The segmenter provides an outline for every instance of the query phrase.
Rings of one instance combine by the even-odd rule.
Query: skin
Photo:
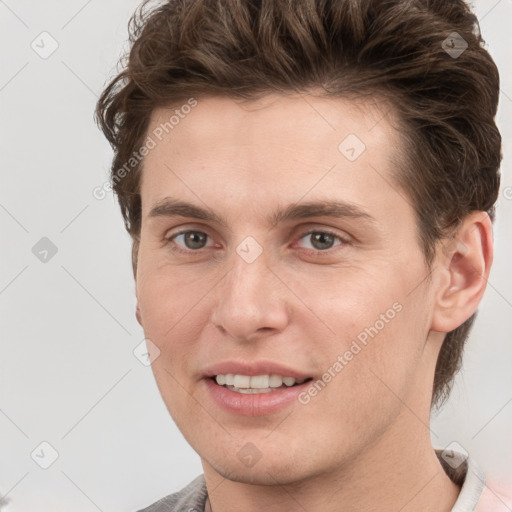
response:
[[[256,511],[348,511],[397,510],[450,511],[460,490],[444,473],[430,442],[429,420],[435,362],[445,335],[474,313],[483,294],[492,259],[491,223],[486,213],[476,212],[467,217],[450,245],[440,246],[430,270],[419,245],[415,216],[409,199],[391,177],[400,153],[400,138],[387,108],[375,102],[273,94],[256,101],[243,102],[221,97],[206,97],[146,156],[141,187],[142,225],[136,275],[137,319],[160,353],[151,366],[163,400],[181,432],[201,458],[213,512]],[[258,417],[246,417],[223,411],[210,399],[202,380],[204,368],[216,362],[236,359],[277,361],[319,379],[358,336],[397,303],[402,309],[306,406],[298,402],[280,412]],[[374,219],[315,217],[268,225],[266,215],[292,203],[334,198],[357,206]],[[211,209],[226,219],[227,225],[185,217],[150,217],[151,208],[169,196]],[[367,149],[352,163],[337,148],[347,134],[356,134]],[[250,264],[238,255],[235,248],[249,235],[256,239],[264,252]],[[250,441],[262,456],[252,467],[245,467],[236,454]],[[188,244],[183,236],[165,241],[183,228],[207,234],[202,246]],[[153,111],[149,134],[172,114],[172,108]],[[307,231],[312,228],[340,236],[321,246]]]

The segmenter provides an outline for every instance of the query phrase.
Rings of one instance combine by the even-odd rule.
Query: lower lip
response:
[[[301,384],[287,388],[279,388],[278,390],[264,393],[248,394],[239,393],[228,389],[215,383],[210,377],[204,380],[207,389],[216,404],[231,413],[246,416],[261,416],[271,414],[281,410],[298,400],[298,395],[310,385],[311,381],[307,381]]]

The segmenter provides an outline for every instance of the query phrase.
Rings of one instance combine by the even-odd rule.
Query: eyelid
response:
[[[200,232],[205,234],[211,237],[210,232],[210,228],[207,226],[199,224],[184,224],[186,225],[177,226],[173,228],[167,229],[164,234],[163,239],[165,241],[167,241],[173,237],[177,236],[177,235],[192,231],[195,232]]]
[[[308,225],[305,227],[301,226],[299,229],[300,235],[302,237],[308,234],[319,232],[325,233],[337,237],[346,242],[350,242],[354,240],[354,238],[346,232],[338,229],[326,226],[318,225]]]

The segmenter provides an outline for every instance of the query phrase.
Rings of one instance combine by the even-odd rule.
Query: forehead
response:
[[[397,196],[397,185],[390,179],[400,153],[398,134],[390,123],[392,113],[388,105],[375,99],[353,100],[305,95],[282,95],[272,94],[258,100],[243,101],[225,97],[198,98],[196,106],[180,110],[180,105],[154,110],[147,135],[155,140],[155,146],[145,158],[141,190],[144,218],[152,207],[167,195],[187,197],[203,203],[246,204],[246,211],[292,201],[337,195],[356,205],[388,199],[389,194]]]
[[[312,149],[320,142],[331,145],[336,143],[343,135],[351,133],[375,146],[385,138],[396,138],[396,132],[390,128],[389,122],[393,114],[393,110],[387,101],[377,97],[345,99],[337,97],[316,96],[305,94],[269,94],[261,99],[243,100],[222,96],[208,96],[194,100],[195,106],[189,107],[190,100],[183,100],[183,104],[167,108],[158,108],[152,112],[149,133],[158,132],[157,137],[169,142],[173,139],[186,150],[191,146],[200,151],[205,145],[223,145],[231,141],[247,148],[251,142],[274,145],[285,142],[289,144],[307,139],[311,143],[302,149]]]

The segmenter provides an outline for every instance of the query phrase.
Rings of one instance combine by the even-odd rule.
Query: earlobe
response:
[[[492,223],[487,213],[479,211],[467,215],[452,241],[446,244],[439,259],[440,273],[440,284],[436,294],[436,300],[431,329],[442,332],[449,332],[455,329],[467,320],[476,310],[483,296],[489,275],[493,257]]]

